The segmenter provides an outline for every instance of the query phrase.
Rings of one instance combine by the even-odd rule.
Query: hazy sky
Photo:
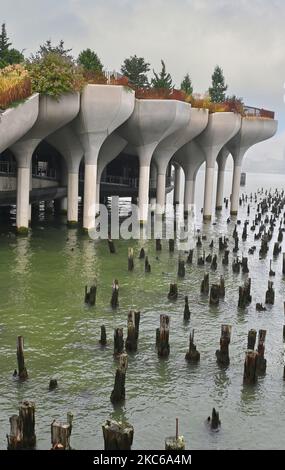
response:
[[[161,57],[165,60],[168,71],[172,74],[175,84],[179,85],[183,76],[189,71],[196,92],[204,92],[209,86],[213,69],[217,63],[222,66],[229,87],[228,92],[243,97],[246,104],[276,110],[279,121],[279,132],[285,130],[285,105],[283,101],[285,76],[285,0],[44,0],[0,0],[0,21],[7,23],[8,32],[15,46],[20,49],[25,48],[27,55],[35,51],[42,42],[49,38],[56,42],[63,37],[67,47],[72,47],[75,55],[84,48],[90,47],[98,53],[106,69],[111,70],[119,70],[123,59],[134,54],[145,57],[155,69],[159,69]]]

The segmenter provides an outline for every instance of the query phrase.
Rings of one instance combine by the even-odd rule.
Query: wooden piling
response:
[[[112,241],[109,237],[108,241],[108,245],[110,253],[112,254],[116,253],[115,246],[113,240]]]
[[[216,284],[212,284],[211,286],[209,300],[209,304],[212,305],[217,306],[219,303],[219,296],[220,286]]]
[[[17,339],[17,354],[18,372],[18,376],[20,380],[25,380],[29,377],[28,376],[27,370],[25,366],[24,353],[24,340],[22,336],[18,336]]]
[[[189,308],[188,297],[189,296],[185,296],[185,297],[184,301],[185,299],[184,314],[184,321],[186,322],[190,320],[191,313]]]
[[[219,411],[218,413],[214,407],[212,410],[212,416],[210,417],[209,415],[208,420],[209,425],[212,430],[217,430],[221,426],[221,422],[219,418]]]
[[[170,284],[170,289],[168,295],[168,299],[171,300],[177,300],[178,294],[178,289],[177,284]]]
[[[107,343],[106,329],[105,325],[102,325],[101,328],[101,334],[99,342],[102,345],[100,346],[105,346]]]
[[[126,351],[130,352],[134,352],[137,351],[137,347],[139,332],[140,312],[130,311],[128,315],[128,319],[127,326],[128,331],[127,338],[125,344]]]
[[[267,362],[265,358],[264,357],[265,346],[266,330],[259,330],[258,341],[258,346],[257,351],[258,355],[257,359],[257,363],[256,367],[257,373],[261,374],[265,373],[266,369]]]
[[[176,431],[175,436],[167,437],[165,440],[165,450],[171,451],[180,450],[185,450],[185,441],[183,436],[179,436],[178,422],[178,418],[176,418]]]
[[[128,248],[128,271],[133,271],[134,267],[134,257],[133,248]]]
[[[143,247],[142,247],[140,251],[139,258],[140,259],[145,259],[145,251]]]
[[[214,270],[218,269],[217,268],[217,257],[216,253],[213,257],[211,265],[211,269]]]
[[[36,446],[35,423],[35,406],[34,402],[26,401],[21,402],[19,408],[19,416],[13,415],[10,419],[10,435],[7,435],[8,446],[8,450],[27,449],[33,450]]]
[[[106,420],[102,426],[104,442],[104,450],[131,450],[134,434],[134,427],[127,422],[116,421],[114,420]]]
[[[156,239],[156,251],[160,251],[162,250],[162,246],[161,241],[160,239]]]
[[[126,373],[128,365],[128,355],[126,354],[121,354],[119,357],[119,365],[116,372],[114,388],[111,394],[110,399],[113,404],[118,403],[124,400],[125,398],[125,383]]]
[[[170,353],[169,338],[170,321],[170,317],[167,315],[161,314],[160,317],[160,332],[158,348],[158,356],[161,357],[168,357],[169,353]]]
[[[146,273],[150,273],[151,271],[151,266],[148,260],[148,256],[146,256],[145,259],[145,271]]]
[[[200,353],[197,351],[196,346],[194,343],[194,329],[192,329],[191,331],[190,329],[189,344],[189,349],[186,354],[185,357],[185,358],[188,362],[192,362],[196,363],[200,361]]]
[[[256,338],[257,334],[256,330],[252,329],[248,331],[248,338],[247,349],[250,350],[254,350],[255,346]]]
[[[265,300],[265,304],[269,304],[273,305],[274,303],[275,296],[275,292],[273,288],[273,283],[272,281],[268,281],[268,290],[266,292]]]
[[[192,249],[190,249],[189,252],[187,259],[187,264],[192,264],[193,260],[193,254],[194,250]],[[285,275],[285,270],[284,273]],[[284,254],[285,256],[285,253]],[[285,267],[285,264],[284,265]]]
[[[89,292],[87,286],[85,286],[85,304],[86,304],[90,306],[94,306],[96,302],[97,286],[95,282],[90,288]]]
[[[201,287],[200,290],[202,294],[207,295],[209,294],[209,273],[205,273],[204,276],[204,278],[201,283]]]
[[[183,277],[181,278],[185,277],[185,264],[184,260],[183,260],[179,258],[178,263],[178,277]]]
[[[57,420],[53,420],[51,424],[51,442],[52,446],[51,450],[71,450],[70,441],[72,426],[73,415],[71,413],[67,413],[67,424],[63,424]]]
[[[119,305],[119,283],[117,279],[116,278],[113,282],[112,289],[112,294],[110,303],[112,308],[114,309],[118,307]]]
[[[249,350],[246,352],[244,366],[243,383],[246,384],[252,384],[256,383],[257,377],[257,361],[258,355],[257,351]]]
[[[49,391],[55,390],[58,386],[58,383],[56,379],[50,379],[49,386]]]
[[[114,331],[114,356],[117,356],[123,353],[124,348],[123,329],[124,328],[116,328]]]
[[[230,363],[229,352],[229,347],[231,336],[231,331],[232,327],[229,325],[222,325],[221,328],[220,348],[221,349],[216,351],[217,362],[221,365],[227,365]]]

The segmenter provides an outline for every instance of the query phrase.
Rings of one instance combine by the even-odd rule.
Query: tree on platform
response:
[[[209,89],[209,94],[212,102],[219,103],[223,102],[225,99],[225,93],[228,87],[225,83],[225,79],[223,74],[223,70],[218,66],[216,66],[212,75],[212,85]]]
[[[152,78],[151,83],[152,87],[155,88],[171,90],[174,88],[172,81],[171,75],[167,72],[166,71],[165,61],[161,60],[162,67],[161,72],[157,73],[153,70],[154,78]]]
[[[184,78],[182,82],[180,87],[182,91],[183,91],[188,95],[192,95],[193,91],[193,88],[191,79],[189,75],[189,73],[187,73]]]
[[[7,34],[6,28],[6,24],[4,23],[3,23],[1,28],[0,41],[0,68],[3,68],[7,66],[7,65],[18,64],[24,61],[24,57],[22,52],[18,51],[17,49],[11,48],[10,47],[12,44]]]
[[[130,84],[136,87],[141,88],[147,87],[149,84],[148,79],[146,74],[150,69],[150,64],[146,62],[143,57],[138,57],[135,55],[129,58],[125,59],[121,67],[121,73],[128,78]]]

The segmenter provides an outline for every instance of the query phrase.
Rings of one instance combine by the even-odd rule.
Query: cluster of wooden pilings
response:
[[[258,207],[253,221],[246,220],[243,225],[241,235],[238,231],[242,221],[237,220],[232,234],[233,242],[232,256],[230,248],[230,238],[220,234],[217,244],[213,239],[209,243],[206,236],[197,231],[196,248],[192,248],[185,254],[179,253],[177,268],[175,272],[176,277],[170,285],[167,295],[169,301],[174,302],[179,298],[179,279],[183,279],[196,260],[197,265],[206,268],[201,279],[200,295],[208,297],[210,306],[218,307],[226,294],[225,278],[220,273],[218,281],[216,272],[220,265],[225,269],[232,269],[233,275],[241,273],[245,276],[242,286],[237,285],[238,297],[238,309],[245,310],[252,303],[250,268],[250,258],[244,255],[243,243],[250,237],[249,230],[254,233],[255,244],[248,249],[248,255],[259,254],[260,259],[267,258],[274,232],[278,228],[278,237],[273,249],[272,258],[276,259],[282,251],[283,232],[285,231],[284,192],[269,193],[261,191],[257,194],[247,196],[241,195],[240,204],[247,204],[247,214],[251,215],[253,201]],[[139,329],[141,315],[139,311],[130,311],[127,316],[127,337],[124,341],[123,328],[116,327],[114,331],[114,345],[113,356],[117,366],[110,398],[113,405],[120,405],[127,399],[126,384],[128,364],[128,355],[138,351]],[[36,445],[35,422],[35,404],[30,401],[22,401],[19,406],[19,414],[10,417],[10,432],[7,436],[8,449],[34,449]],[[244,364],[243,381],[244,385],[254,385],[260,376],[266,372],[265,346],[266,330],[262,329],[258,331],[252,329],[248,333]],[[134,435],[134,427],[126,422],[107,420],[102,426],[105,449],[131,449]],[[51,426],[51,450],[71,450],[70,440],[73,423],[73,415],[68,412],[66,424],[53,419]],[[155,342],[158,359],[164,360],[170,355],[170,333],[171,319],[169,315],[161,314]],[[232,332],[232,326],[224,323],[221,327],[219,347],[216,351],[216,361],[222,367],[230,367],[230,347]],[[17,340],[17,357],[18,369],[13,372],[16,379],[24,381],[29,377],[24,358],[24,339],[20,335]],[[144,260],[146,273],[151,274],[151,266],[145,248],[140,248],[139,261],[135,260],[133,248],[128,248],[127,267],[129,272],[135,271],[137,262]],[[194,341],[194,329],[190,327],[188,348],[185,353],[185,360],[190,363],[198,363],[203,357],[203,350],[200,354]],[[177,419],[175,436],[165,439],[165,449],[184,449],[185,445],[183,436],[179,436]],[[84,299],[86,306],[95,307],[98,287],[96,279],[90,287],[86,286]],[[195,316],[195,305],[189,305],[189,297],[184,295],[184,307],[180,317],[186,322],[190,321],[192,312]],[[110,300],[111,308],[116,309],[119,305],[119,280],[114,278]],[[267,290],[265,294],[265,306],[273,305],[275,301],[275,293],[273,281],[269,278]],[[216,430],[221,426],[219,414],[214,407],[211,416],[206,420],[210,428]],[[102,324],[99,342],[103,348],[108,343],[106,327]],[[116,254],[115,243],[109,238],[108,245],[111,254]],[[164,249],[160,239],[155,241],[156,252],[160,252]],[[50,392],[57,388],[57,379],[51,379],[49,385]],[[174,253],[175,243],[172,238],[169,242],[169,252]],[[285,276],[285,253],[283,254],[281,275]],[[272,270],[272,260],[270,259],[269,277],[276,276],[276,272]],[[261,312],[267,309],[258,301],[255,308]],[[285,324],[283,330],[283,339],[285,342]],[[215,282],[210,281],[211,276],[215,276]],[[257,195],[261,196],[261,201],[257,202]],[[217,247],[217,253],[213,252]]]

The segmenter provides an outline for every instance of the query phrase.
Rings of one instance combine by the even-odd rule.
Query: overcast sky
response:
[[[89,47],[96,50],[107,70],[119,70],[124,58],[134,54],[144,57],[156,70],[160,68],[160,58],[164,59],[176,85],[179,85],[184,75],[189,72],[196,92],[204,92],[209,86],[213,69],[217,63],[222,67],[229,87],[228,93],[243,97],[246,104],[275,110],[279,121],[279,132],[285,130],[285,106],[283,97],[285,77],[285,0],[44,0],[0,0],[0,21],[6,22],[9,35],[13,41],[14,47],[24,49],[27,55],[37,50],[39,44],[49,38],[56,42],[63,38],[67,46],[72,48],[75,55],[82,49]]]

